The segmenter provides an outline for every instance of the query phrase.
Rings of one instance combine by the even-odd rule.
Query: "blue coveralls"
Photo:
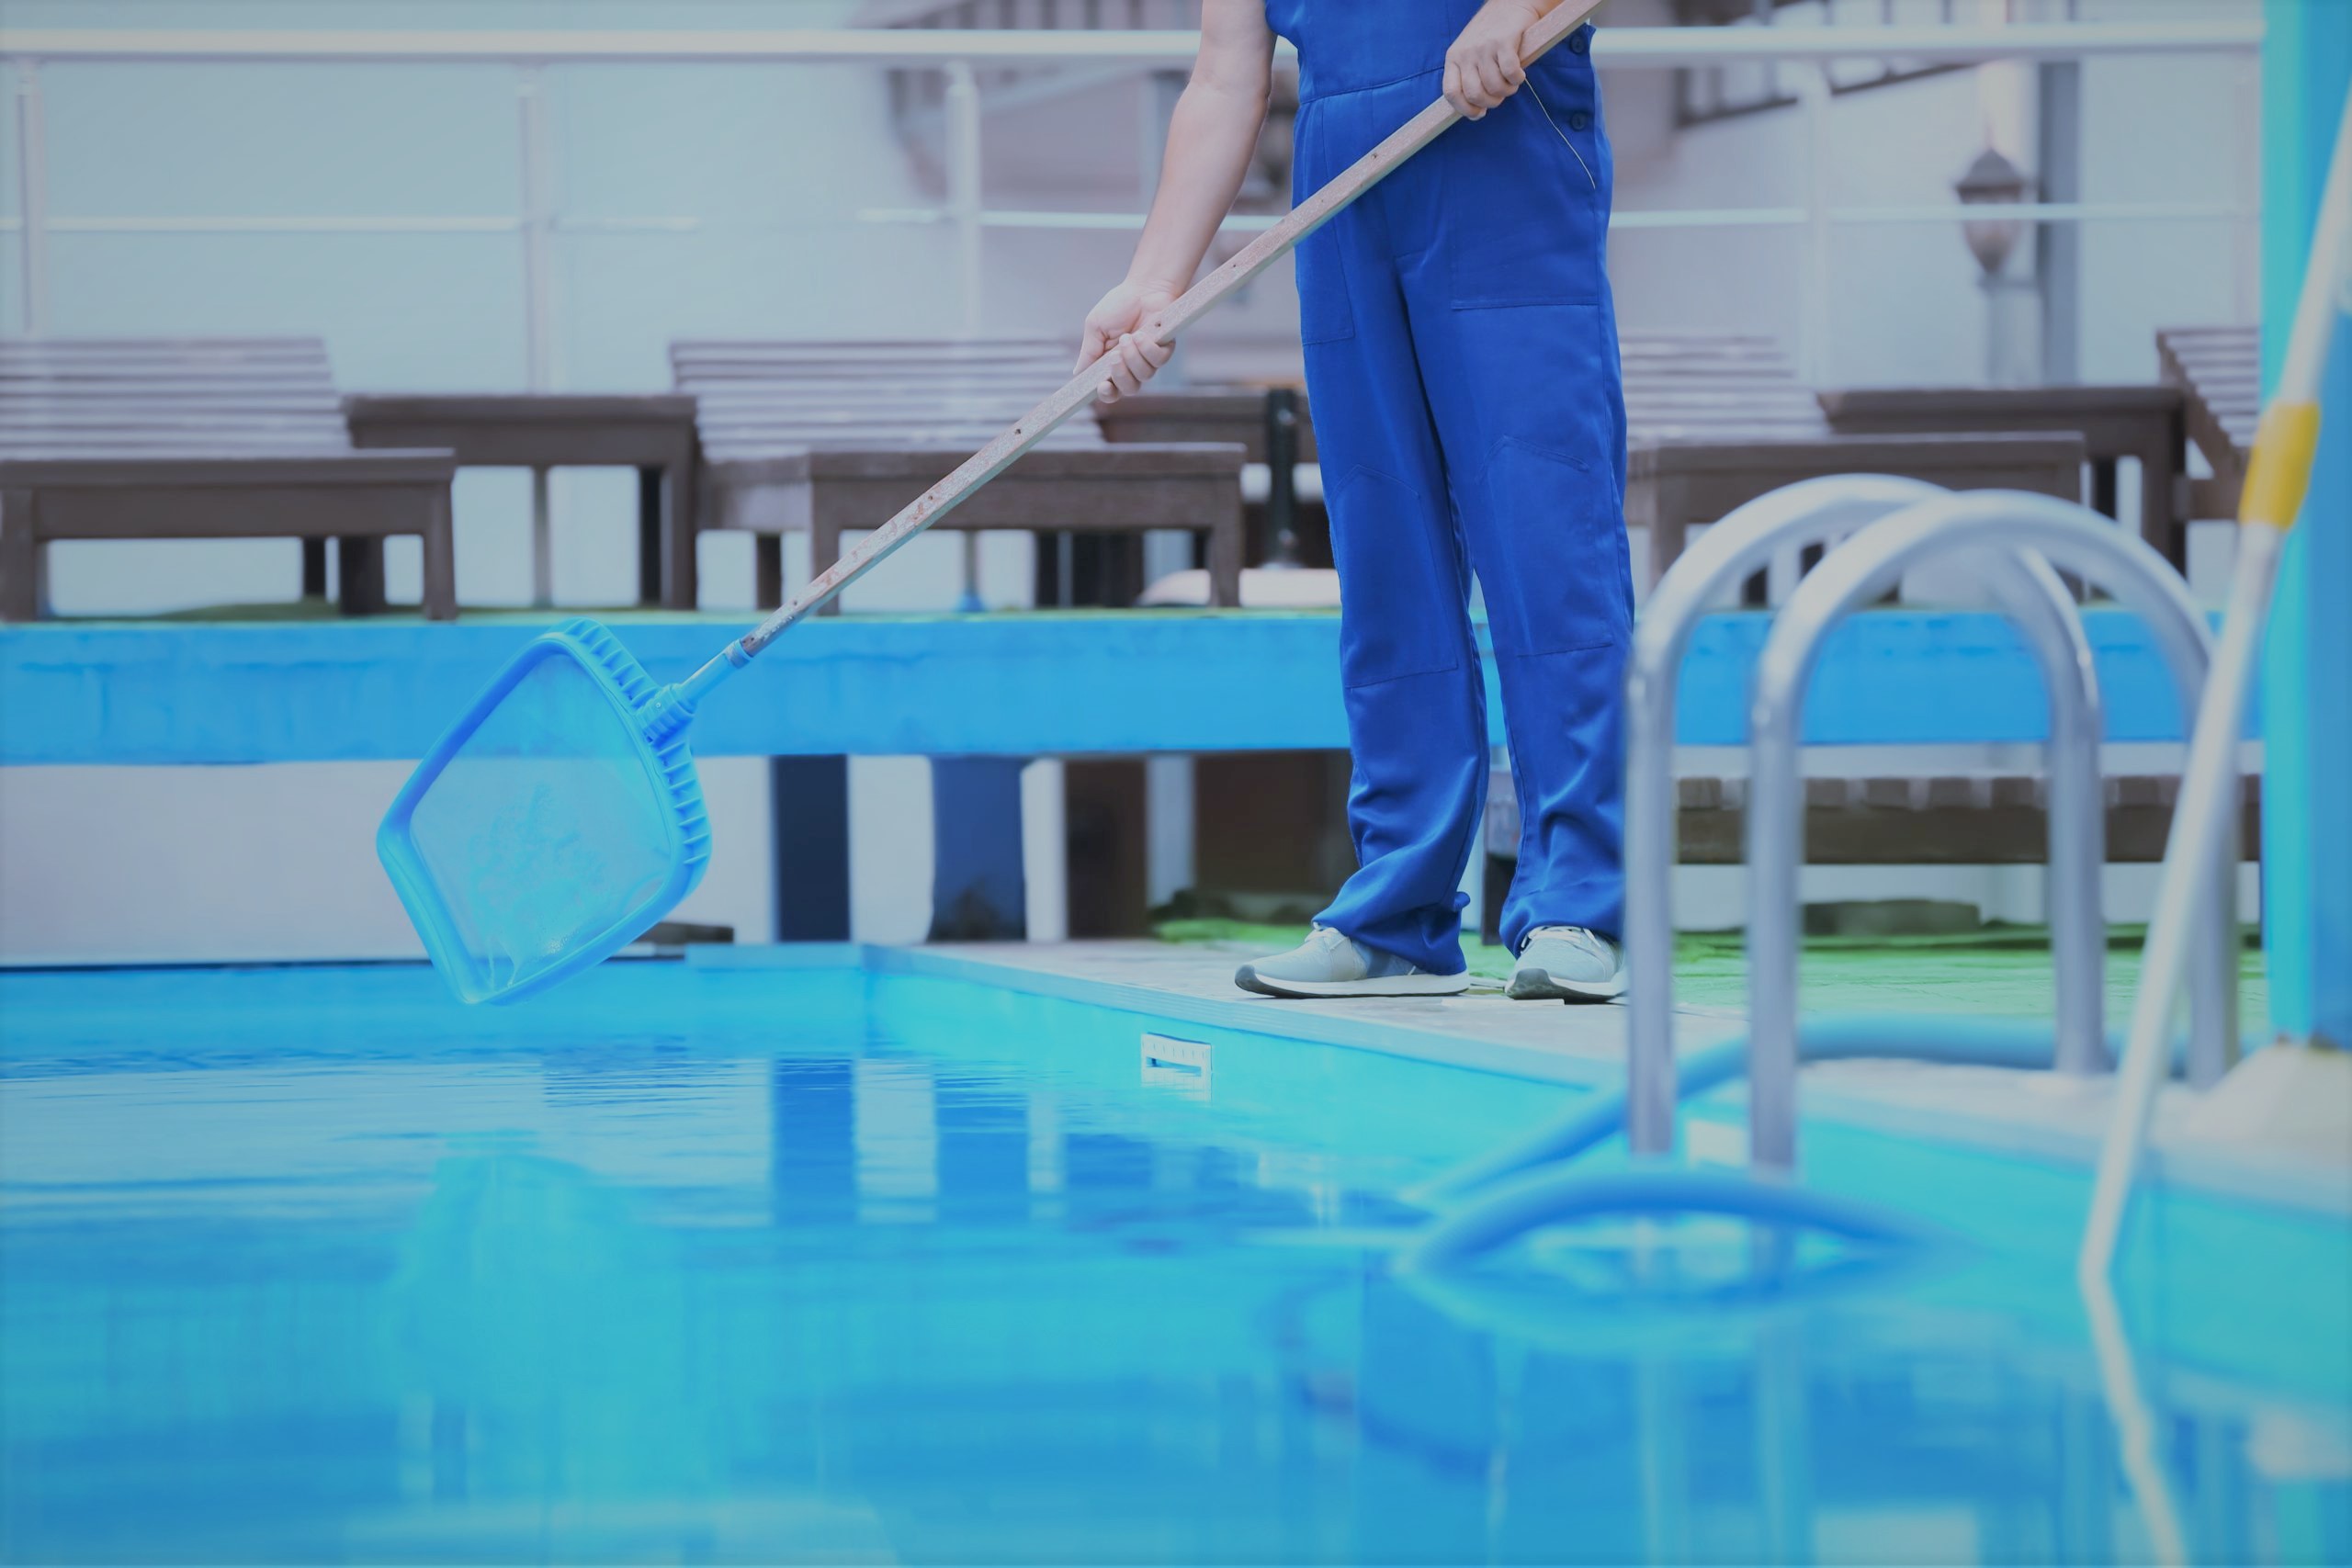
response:
[[[1578,925],[1613,938],[1621,932],[1621,675],[1633,611],[1623,510],[1625,430],[1613,307],[1604,261],[1612,172],[1586,27],[1530,68],[1530,83],[1479,121],[1456,124],[1298,248],[1296,270],[1310,400],[1341,589],[1341,663],[1355,767],[1348,808],[1360,867],[1317,921],[1436,973],[1461,972],[1459,881],[1477,840],[1487,765],[1484,685],[1467,608],[1473,569],[1484,590],[1522,822],[1517,875],[1504,907],[1502,937],[1514,951],[1534,926]],[[1444,51],[1476,10],[1478,0],[1266,0],[1270,22],[1300,56],[1294,189],[1303,198],[1440,95]]]

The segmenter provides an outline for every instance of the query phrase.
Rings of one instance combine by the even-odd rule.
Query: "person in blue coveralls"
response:
[[[1518,957],[1510,996],[1600,1001],[1622,992],[1621,674],[1633,612],[1623,504],[1626,433],[1612,303],[1603,261],[1613,173],[1586,26],[1534,63],[1521,62],[1521,38],[1555,0],[1204,0],[1200,57],[1174,111],[1160,186],[1127,276],[1086,317],[1080,364],[1115,349],[1102,397],[1135,393],[1170,355],[1138,329],[1189,285],[1242,181],[1265,119],[1277,35],[1298,52],[1294,195],[1312,193],[1442,93],[1466,117],[1298,247],[1296,271],[1307,381],[1341,592],[1341,666],[1353,758],[1349,821],[1360,864],[1299,948],[1242,965],[1238,985],[1275,996],[1443,995],[1466,989],[1459,886],[1478,837],[1488,757],[1484,687],[1468,608],[1474,570],[1487,607],[1522,823],[1517,874],[1503,910],[1503,936]]]

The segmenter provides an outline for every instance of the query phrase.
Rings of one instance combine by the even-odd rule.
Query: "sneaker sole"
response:
[[[1269,997],[1302,998],[1332,998],[1362,997],[1457,996],[1467,989],[1470,976],[1420,974],[1333,982],[1297,981],[1270,978],[1260,975],[1251,965],[1243,965],[1235,975],[1236,985],[1244,990]]]
[[[1608,980],[1594,982],[1558,980],[1542,969],[1521,969],[1514,973],[1505,994],[1510,1000],[1555,999],[1572,1003],[1610,1001],[1621,997],[1627,983],[1622,971]]]

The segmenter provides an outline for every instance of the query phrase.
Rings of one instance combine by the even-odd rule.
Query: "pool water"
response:
[[[2151,1412],[2158,1483],[2134,1483],[2089,1333],[2048,1259],[1975,1246],[1748,1288],[1703,1233],[1644,1270],[1608,1225],[1559,1234],[1476,1270],[1430,1281],[1396,1276],[1387,1252],[1418,1217],[1398,1190],[1569,1103],[1574,1090],[1354,1052],[1162,1025],[1136,1014],[845,965],[725,975],[612,965],[532,1009],[458,1011],[414,968],[0,977],[0,1542],[9,1562],[913,1561],[918,1562],[2136,1562],[2152,1556],[2151,1506],[2164,1509],[2198,1562],[2341,1562],[2352,1556],[2352,1419],[2340,1377],[2255,1347],[2244,1357],[2169,1348],[2230,1338],[2140,1320],[2130,1363]]]

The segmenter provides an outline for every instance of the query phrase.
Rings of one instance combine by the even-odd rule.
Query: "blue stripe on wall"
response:
[[[799,626],[707,704],[694,739],[701,755],[1045,755],[1344,747],[1335,615],[1173,612],[1123,615],[1037,614],[963,618],[839,617]],[[0,627],[0,763],[220,763],[415,758],[541,623],[503,617],[439,626],[405,622],[50,624]],[[1985,613],[1883,611],[1848,621],[1832,638],[1815,686],[1806,736],[1816,744],[1923,744],[2040,739],[2046,721],[2037,672],[2006,622]],[[1691,745],[1742,741],[1749,673],[1770,625],[1761,614],[1730,614],[1702,623],[1685,667],[1679,739]],[[2147,633],[2129,613],[2100,609],[2086,615],[2115,740],[2168,740],[2181,736],[2180,710]],[[657,679],[678,679],[744,626],[707,619],[622,617],[615,627]]]

